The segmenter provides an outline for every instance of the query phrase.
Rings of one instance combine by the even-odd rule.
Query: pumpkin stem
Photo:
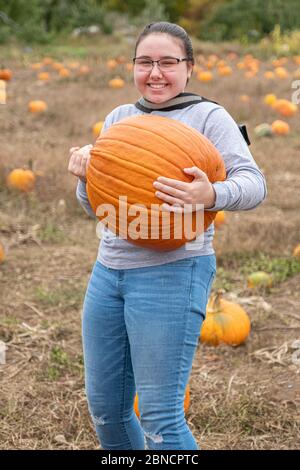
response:
[[[225,292],[225,290],[223,289],[218,289],[216,293],[211,296],[212,309],[215,311],[220,311],[221,308],[220,301],[222,297]]]
[[[28,161],[28,167],[32,172],[33,170],[33,160],[30,158]]]

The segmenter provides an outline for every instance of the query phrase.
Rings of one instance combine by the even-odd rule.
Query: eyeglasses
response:
[[[136,58],[137,57],[133,58],[133,60],[134,65],[141,71],[150,72],[154,66],[156,62],[158,66],[161,71],[170,71],[176,68],[176,66],[181,62],[186,61],[189,59],[187,58],[182,58],[166,57],[159,60],[153,60],[146,58]]]

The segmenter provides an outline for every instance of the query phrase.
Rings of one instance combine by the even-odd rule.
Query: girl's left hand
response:
[[[163,201],[162,208],[167,211],[180,213],[194,211],[196,210],[212,208],[215,203],[216,195],[212,184],[209,180],[205,172],[196,167],[182,169],[188,175],[194,176],[194,180],[191,182],[185,182],[160,176],[154,181],[153,185],[158,191],[154,192],[156,196]],[[187,203],[189,206],[185,207],[183,206]],[[197,205],[201,205],[201,207],[197,207]]]

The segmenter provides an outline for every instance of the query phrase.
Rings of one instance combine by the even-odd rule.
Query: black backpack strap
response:
[[[247,129],[245,124],[239,124],[238,126],[248,146],[252,145],[251,144],[251,142],[248,135]]]

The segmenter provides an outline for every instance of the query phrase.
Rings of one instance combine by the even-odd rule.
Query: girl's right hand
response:
[[[69,153],[69,157],[68,171],[72,174],[78,177],[81,181],[86,182],[86,173],[89,162],[91,156],[90,151],[93,145],[89,144],[82,147],[74,147],[70,148]]]

